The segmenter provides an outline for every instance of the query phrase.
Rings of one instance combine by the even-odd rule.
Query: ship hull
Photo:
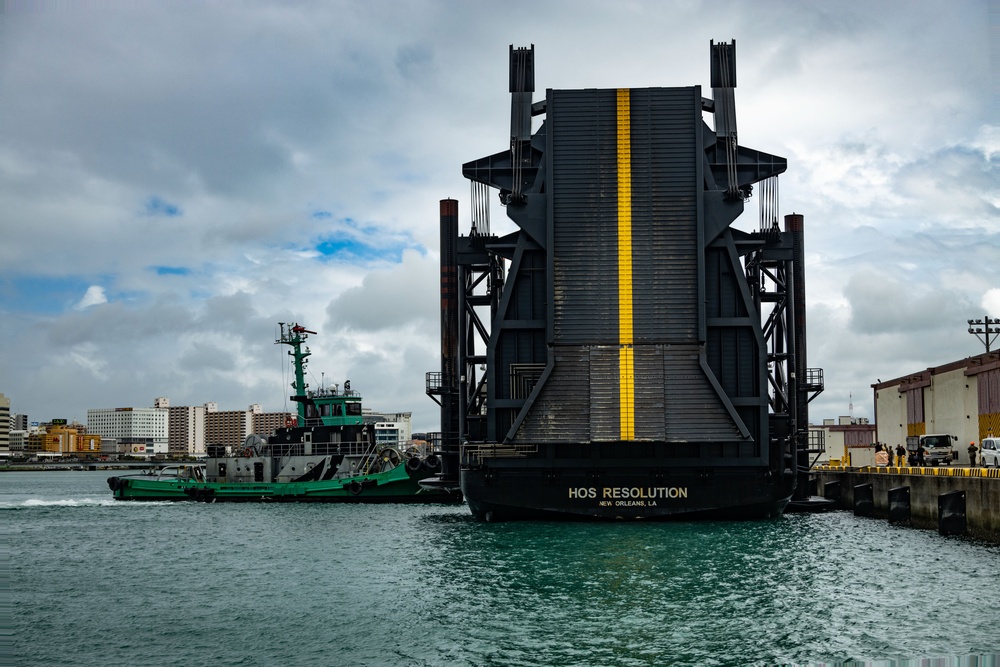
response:
[[[780,516],[791,498],[791,486],[771,479],[766,470],[727,470],[673,471],[669,474],[651,475],[649,469],[629,468],[610,469],[603,467],[595,477],[595,469],[582,467],[522,468],[507,466],[462,471],[461,488],[470,509],[477,518],[487,521],[536,519],[543,520],[612,520],[759,519]]]
[[[384,503],[453,503],[462,501],[461,494],[424,489],[419,486],[420,477],[408,475],[401,466],[385,473],[326,480],[297,482],[203,482],[187,479],[160,479],[142,476],[111,477],[108,481],[116,500],[132,501],[268,502]]]

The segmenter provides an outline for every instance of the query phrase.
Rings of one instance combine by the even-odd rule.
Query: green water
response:
[[[747,523],[477,523],[464,506],[171,504],[113,502],[104,480],[110,472],[0,473],[0,510],[9,547],[9,580],[14,665],[713,665],[838,664],[853,659],[878,664],[921,664],[997,664],[1000,591],[997,581],[999,548],[839,512]]]

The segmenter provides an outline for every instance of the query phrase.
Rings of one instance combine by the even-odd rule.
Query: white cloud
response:
[[[104,288],[100,286],[91,285],[77,305],[76,310],[82,310],[100,304],[107,303],[107,299]]]
[[[1000,313],[1000,287],[995,287],[987,290],[984,294],[980,306],[988,313]],[[970,318],[971,319],[981,319],[979,318]]]

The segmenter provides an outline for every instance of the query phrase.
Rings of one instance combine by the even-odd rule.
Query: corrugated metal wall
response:
[[[739,430],[733,422],[717,393],[709,384],[699,364],[699,351],[697,343],[680,346],[670,346],[662,350],[664,373],[664,411],[667,439],[671,441],[684,441],[701,442],[741,440]]]
[[[993,369],[977,374],[977,380],[980,438],[1000,435],[1000,369]]]
[[[615,90],[584,90],[580,91],[552,91],[548,110],[549,130],[552,134],[552,185],[553,226],[554,338],[556,345],[618,344],[617,211],[618,202],[616,137],[617,119]]]
[[[629,90],[631,193],[631,283],[624,297],[619,282],[619,161],[622,153],[617,135],[621,93],[615,90],[550,91],[548,103],[549,156],[552,210],[553,329],[556,366],[518,432],[516,440],[567,442],[614,441],[624,439],[622,399],[623,386],[633,393],[628,410],[634,409],[634,440],[678,442],[710,442],[742,440],[738,428],[700,365],[699,314],[701,196],[703,152],[699,87]],[[622,343],[619,317],[622,298],[629,298],[632,316],[631,340]],[[624,378],[623,348],[628,348],[635,377]]]
[[[637,344],[651,342],[688,343],[698,340],[698,228],[702,185],[699,181],[703,152],[696,143],[701,136],[700,92],[697,88],[633,89],[631,114],[633,279],[634,338]]]
[[[924,416],[923,387],[906,390],[907,420],[907,436],[917,436],[926,434]]]

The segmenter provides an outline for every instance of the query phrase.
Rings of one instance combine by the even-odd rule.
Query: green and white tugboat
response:
[[[295,395],[290,398],[298,404],[298,419],[265,438],[256,434],[248,436],[241,447],[231,448],[209,444],[205,463],[168,466],[156,473],[109,477],[108,482],[115,499],[147,501],[190,500],[209,502],[431,502],[461,502],[461,493],[421,487],[419,482],[440,472],[440,455],[413,448],[377,444],[373,424],[363,422],[361,395],[351,390],[349,380],[343,386],[309,391],[305,379],[306,359],[312,352],[303,344],[312,332],[297,324],[281,323],[278,344],[289,345],[295,371]]]

